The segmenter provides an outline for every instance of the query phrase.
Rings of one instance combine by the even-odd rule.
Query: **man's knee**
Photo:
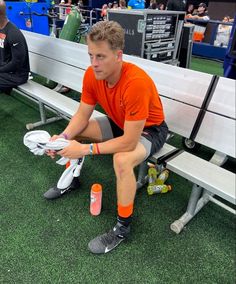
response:
[[[132,171],[134,166],[133,165],[131,157],[132,156],[128,154],[130,153],[124,152],[118,152],[120,153],[115,153],[113,156],[113,162],[115,173],[120,177],[125,173],[131,172]]]

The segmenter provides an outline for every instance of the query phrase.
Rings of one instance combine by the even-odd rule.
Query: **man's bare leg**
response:
[[[88,247],[91,252],[97,254],[103,254],[108,252],[112,250],[122,242],[128,235],[130,231],[130,225],[132,218],[133,208],[136,191],[136,180],[134,172],[134,167],[138,165],[145,159],[146,155],[146,151],[144,146],[139,142],[135,150],[131,152],[122,152],[114,154],[113,161],[117,182],[117,192],[118,214],[117,223],[112,230],[106,233],[95,238],[89,242]]]

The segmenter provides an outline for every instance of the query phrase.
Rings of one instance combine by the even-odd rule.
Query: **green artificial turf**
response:
[[[190,69],[191,69],[202,72],[209,73],[209,74],[223,76],[223,63],[219,61],[209,60],[196,57],[192,57],[190,65]]]
[[[48,201],[43,198],[43,193],[55,183],[64,169],[46,156],[34,156],[21,142],[26,131],[25,124],[39,119],[39,113],[36,105],[16,94],[9,96],[0,93],[0,170],[1,175],[0,182],[0,283],[33,284],[59,283],[104,284],[151,284],[208,283],[235,284],[235,216],[214,204],[207,205],[188,225],[181,234],[177,235],[170,230],[169,225],[184,213],[191,189],[191,183],[171,172],[168,182],[174,188],[171,193],[148,196],[145,187],[137,192],[131,237],[111,253],[99,256],[93,255],[87,249],[88,242],[94,237],[110,229],[116,222],[116,206],[115,179],[112,167],[112,156],[106,155],[86,158],[81,174],[81,185],[79,189],[55,201]],[[93,183],[101,183],[103,187],[103,206],[101,214],[96,217],[89,215],[89,198],[90,188]],[[40,128],[52,134],[61,132],[67,123],[63,120]],[[213,152],[205,147],[201,147],[198,153],[201,157],[209,159]],[[182,147],[181,138],[176,135],[171,142],[175,146]],[[235,171],[235,160],[230,160],[224,167]],[[72,96],[76,97],[76,93],[72,92]]]

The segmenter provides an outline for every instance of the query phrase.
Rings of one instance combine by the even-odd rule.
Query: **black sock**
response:
[[[130,224],[132,220],[132,215],[131,215],[128,217],[122,217],[118,215],[117,220],[119,223],[126,227],[128,227]]]

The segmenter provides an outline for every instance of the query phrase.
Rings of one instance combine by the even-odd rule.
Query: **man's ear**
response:
[[[120,49],[117,53],[117,58],[119,61],[123,61],[122,60],[123,51],[121,50]]]

